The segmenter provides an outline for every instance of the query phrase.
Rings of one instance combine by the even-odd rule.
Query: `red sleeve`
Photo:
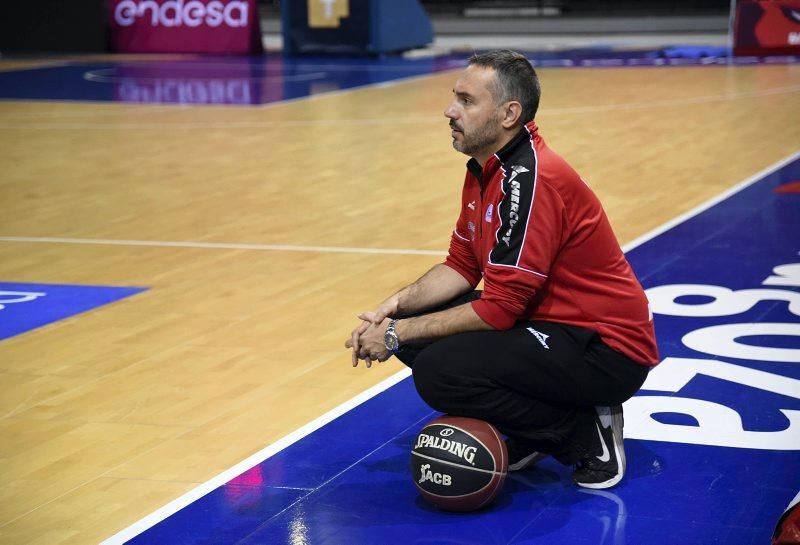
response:
[[[444,264],[453,269],[464,277],[470,284],[474,288],[480,282],[482,275],[470,241],[470,233],[466,226],[467,222],[464,217],[463,207],[462,212],[457,222],[456,227],[451,236],[449,251]]]
[[[484,276],[485,287],[481,298],[472,303],[474,311],[487,323],[496,329],[508,329],[524,316],[537,291],[546,281],[552,264],[559,250],[565,229],[566,210],[558,193],[550,186],[537,180],[535,169],[519,173],[508,185],[508,190],[498,206],[499,226],[495,236],[496,243],[490,253]]]

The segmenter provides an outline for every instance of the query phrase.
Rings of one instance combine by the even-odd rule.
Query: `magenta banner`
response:
[[[800,53],[800,0],[739,0],[736,5],[734,28],[734,55],[771,55],[778,54],[795,55]]]
[[[109,12],[112,50],[116,52],[137,53],[202,53],[243,54],[260,53],[262,49],[259,19],[255,0],[109,0]]]

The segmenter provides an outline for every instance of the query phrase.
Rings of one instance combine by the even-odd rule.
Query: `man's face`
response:
[[[502,114],[490,90],[495,80],[495,69],[471,65],[462,74],[455,84],[453,91],[453,100],[443,114],[450,120],[452,144],[456,150],[479,160],[483,160],[496,151],[496,147],[501,135]]]

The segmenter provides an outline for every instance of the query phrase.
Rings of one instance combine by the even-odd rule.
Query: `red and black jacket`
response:
[[[597,331],[607,345],[639,363],[652,366],[659,362],[652,319],[645,294],[620,248],[599,200],[575,171],[543,141],[534,122],[530,122],[516,137],[487,161],[483,168],[473,159],[469,160],[462,196],[462,210],[452,237],[446,264],[466,278],[474,288],[483,277],[484,288],[481,298],[472,303],[475,312],[487,323],[497,329],[509,329],[520,319],[543,320],[569,324]]]

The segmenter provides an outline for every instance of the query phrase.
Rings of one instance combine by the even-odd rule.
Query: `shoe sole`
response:
[[[538,452],[534,452],[529,455],[521,459],[517,462],[508,466],[508,471],[511,472],[523,470],[528,468],[534,465],[539,461],[548,455]]]
[[[623,413],[621,405],[611,407],[612,425],[611,423],[613,442],[613,446],[618,462],[619,471],[614,477],[606,481],[597,483],[586,483],[577,482],[575,483],[584,488],[595,489],[604,489],[613,487],[621,481],[624,476],[626,469],[626,462],[623,437],[624,419]]]

